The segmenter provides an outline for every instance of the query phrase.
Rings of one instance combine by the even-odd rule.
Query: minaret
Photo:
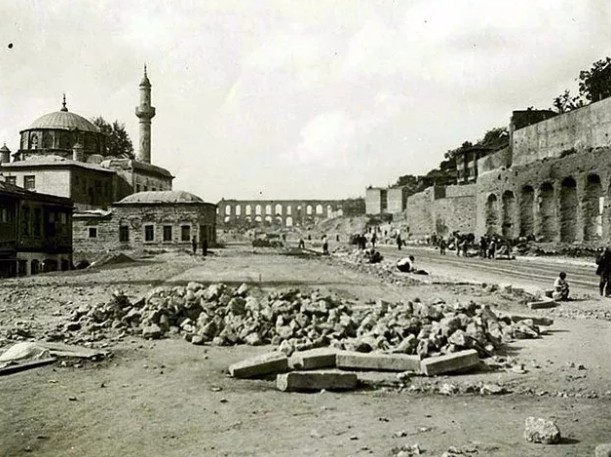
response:
[[[145,64],[144,69],[144,76],[139,86],[140,90],[140,105],[136,107],[135,113],[139,120],[139,148],[137,156],[138,161],[149,163],[151,162],[151,120],[156,114],[155,108],[151,104],[151,85],[147,75],[147,69]]]

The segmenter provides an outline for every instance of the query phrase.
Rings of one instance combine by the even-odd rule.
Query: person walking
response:
[[[440,252],[440,255],[445,255],[446,253],[446,242],[444,238],[443,237],[439,240],[438,244]]]
[[[611,249],[607,246],[602,253],[598,255],[596,261],[597,267],[596,274],[600,276],[599,286],[600,296],[607,296],[611,295]]]
[[[204,237],[202,241],[202,253],[203,257],[206,257],[208,252],[208,241],[206,237]]]
[[[193,255],[195,255],[197,251],[197,240],[195,236],[193,236],[191,242],[192,243],[192,247]]]

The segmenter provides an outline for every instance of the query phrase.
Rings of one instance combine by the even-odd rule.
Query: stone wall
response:
[[[561,158],[547,159],[537,163],[490,171],[480,176],[477,185],[477,212],[478,216],[476,234],[497,233],[512,237],[534,235],[540,242],[567,243],[581,243],[594,246],[602,246],[610,241],[610,225],[611,213],[609,202],[611,178],[611,148],[601,148],[572,154]]]
[[[507,168],[512,165],[512,153],[511,148],[507,147],[482,158],[477,161],[478,176],[489,171],[503,167]]]
[[[476,200],[475,196],[476,184],[456,185],[441,187],[431,187],[420,193],[408,197],[406,215],[412,238],[422,238],[436,232],[439,235],[446,236],[454,231],[459,231],[463,233],[471,233],[475,231],[476,208],[475,204]]]
[[[591,149],[611,146],[611,97],[578,109],[514,131],[512,136],[513,154],[513,164],[519,166],[524,165],[548,158],[558,158],[570,151],[584,152]]]
[[[387,193],[387,212],[390,214],[398,214],[403,212],[406,208],[406,202],[405,191],[403,187],[394,187],[392,188],[388,188]]]

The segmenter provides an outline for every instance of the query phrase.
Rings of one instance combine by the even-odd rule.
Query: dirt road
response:
[[[439,456],[451,446],[476,451],[463,455],[497,456],[591,456],[597,443],[610,440],[611,358],[611,322],[587,319],[557,319],[550,333],[540,340],[520,341],[509,346],[509,354],[524,364],[525,374],[506,371],[414,380],[414,390],[379,387],[396,378],[385,375],[368,389],[345,393],[289,394],[276,391],[269,381],[234,380],[225,376],[226,365],[267,348],[194,346],[178,338],[153,342],[130,336],[113,344],[115,359],[77,368],[50,366],[0,378],[0,456],[77,456],[329,456],[390,455],[392,447],[417,443],[431,456]],[[294,285],[304,288],[319,288],[361,300],[437,299],[486,302],[497,309],[526,312],[512,297],[497,293],[489,295],[476,286],[420,285],[408,287],[380,282],[376,276],[350,269],[330,259],[309,259],[229,249],[205,260],[166,256],[162,262],[56,276],[45,275],[8,281],[0,285],[2,329],[21,319],[35,318],[34,333],[65,316],[82,299],[101,300],[113,290],[117,277],[127,293],[140,293],[149,285],[165,281],[175,284],[193,280],[205,282],[250,282],[263,288]],[[531,414],[556,420],[566,440],[558,446],[528,445],[522,437],[524,419]],[[505,386],[511,393],[500,396],[465,394],[446,396],[433,392],[447,382],[461,388],[489,381]],[[10,295],[26,287],[32,292],[18,303]],[[79,294],[68,294],[73,289],[92,281],[93,285]],[[51,298],[37,308],[43,297]]]

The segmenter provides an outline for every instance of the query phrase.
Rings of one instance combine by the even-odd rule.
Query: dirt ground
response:
[[[518,341],[507,347],[507,355],[524,366],[524,373],[502,370],[428,379],[417,377],[409,384],[400,387],[394,375],[363,374],[368,386],[353,392],[301,394],[278,392],[270,380],[238,380],[227,377],[226,368],[231,363],[270,348],[242,346],[230,347],[195,346],[177,337],[153,342],[130,336],[93,344],[111,348],[115,356],[109,360],[82,363],[82,367],[51,365],[0,378],[0,456],[293,456],[388,456],[396,446],[418,443],[425,455],[439,456],[451,446],[464,449],[464,455],[491,456],[591,456],[597,444],[611,441],[611,346],[611,321],[599,319],[556,317],[558,312],[542,310],[536,314],[553,316],[556,322],[542,339]],[[204,260],[184,254],[164,254],[143,261],[104,268],[8,280],[0,282],[0,351],[12,343],[6,333],[17,326],[28,328],[34,340],[64,321],[72,310],[84,303],[105,302],[116,288],[135,298],[158,284],[184,284],[190,281],[244,283],[265,289],[288,286],[319,289],[364,302],[371,300],[443,299],[450,302],[471,300],[492,305],[498,311],[530,313],[514,294],[490,291],[476,285],[423,284],[382,280],[365,269],[353,269],[331,258],[305,258],[243,248],[227,248]],[[523,440],[524,421],[529,415],[556,420],[564,439],[560,445],[534,445]],[[483,383],[497,383],[509,392],[503,395],[487,396],[469,392]],[[438,392],[445,383],[455,386],[460,393],[446,396]],[[582,306],[604,307],[606,303],[589,297]]]

